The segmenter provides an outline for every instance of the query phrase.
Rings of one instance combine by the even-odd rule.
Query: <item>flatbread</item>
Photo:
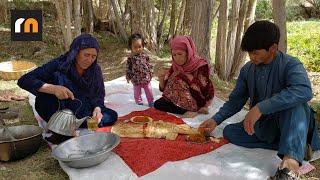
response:
[[[123,123],[120,123],[115,125],[111,128],[111,132],[116,134],[120,136],[121,137],[140,138],[144,138],[145,136],[143,130],[143,124],[124,123]]]

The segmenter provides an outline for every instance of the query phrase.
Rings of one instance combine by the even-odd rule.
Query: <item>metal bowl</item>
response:
[[[12,161],[21,159],[36,152],[39,148],[41,144],[42,138],[42,128],[32,125],[20,125],[22,126],[17,126],[7,127],[7,128],[10,133],[15,139],[11,140],[1,139],[0,137],[0,161]]]
[[[113,133],[109,133],[97,132],[95,133],[88,134],[81,136],[72,138],[62,143],[55,148],[52,152],[52,156],[56,159],[63,162],[70,167],[77,168],[84,168],[93,166],[99,164],[107,159],[111,153],[112,149],[114,149],[120,142],[120,137]]]

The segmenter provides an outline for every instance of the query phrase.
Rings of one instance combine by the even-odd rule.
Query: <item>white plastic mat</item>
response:
[[[253,180],[258,179],[265,179],[274,174],[278,165],[281,161],[277,156],[276,151],[261,149],[250,149],[237,146],[229,143],[211,152],[180,161],[168,162],[155,171],[139,178],[144,179],[170,179],[174,180],[179,179],[187,180],[196,179],[247,179]],[[113,179],[119,180],[124,179],[138,179],[137,175],[129,168],[119,156],[114,153],[104,162],[94,167],[79,169],[70,168],[60,161],[60,165],[71,179],[83,180],[90,179],[100,180]],[[106,106],[117,111],[120,117],[134,111],[147,109],[147,101],[144,94],[142,96],[145,106],[136,105],[133,96],[133,89],[132,85],[127,83],[124,77],[122,77],[105,83],[106,93],[105,102]],[[213,103],[209,109],[211,114],[205,115],[199,115],[193,119],[184,118],[184,121],[191,126],[198,127],[201,122],[211,117],[223,105],[223,101],[215,97]],[[223,128],[228,124],[238,122],[242,120],[246,112],[242,111],[223,122],[213,133],[214,136],[221,137]],[[155,99],[161,98],[161,93],[158,89],[158,82],[153,79],[152,84]],[[30,95],[29,101],[34,111],[34,96]],[[309,169],[313,167],[307,161],[304,165],[305,169]],[[319,152],[314,154],[314,159],[319,158]],[[37,117],[36,111],[35,116]]]

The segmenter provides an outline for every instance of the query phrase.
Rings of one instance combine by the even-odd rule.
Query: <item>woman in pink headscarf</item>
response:
[[[154,106],[156,109],[177,114],[183,114],[183,117],[193,117],[200,113],[208,113],[208,108],[214,96],[214,87],[209,77],[210,73],[210,69],[206,60],[196,55],[196,48],[190,36],[178,36],[170,42],[172,58],[172,65],[169,71],[163,71],[158,74],[160,83],[159,87],[163,94],[161,98],[154,102]]]

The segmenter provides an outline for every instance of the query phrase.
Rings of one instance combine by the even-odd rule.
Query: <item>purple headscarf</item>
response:
[[[102,72],[100,67],[97,63],[97,58],[89,68],[85,70],[84,74],[81,77],[78,73],[75,65],[76,61],[76,57],[80,50],[88,48],[95,48],[98,54],[100,48],[96,38],[95,38],[89,34],[82,34],[74,39],[70,47],[69,51],[59,58],[65,58],[65,60],[59,67],[60,71],[67,75],[80,89],[86,96],[90,98],[93,105],[103,106],[103,102],[105,94]]]

